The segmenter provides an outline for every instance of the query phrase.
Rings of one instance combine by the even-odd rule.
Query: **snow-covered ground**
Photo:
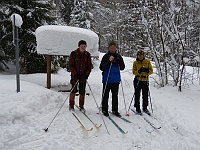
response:
[[[182,92],[177,92],[177,87],[167,86],[163,88],[158,88],[154,86],[153,79],[150,80],[150,84],[151,98],[154,112],[153,115],[156,119],[146,116],[149,120],[162,127],[160,130],[155,130],[141,117],[129,112],[130,116],[125,116],[126,112],[124,102],[121,85],[119,91],[119,109],[122,115],[133,122],[129,124],[118,118],[111,116],[120,126],[123,129],[129,133],[123,135],[108,119],[104,117],[110,135],[108,134],[100,115],[97,114],[98,110],[95,101],[100,105],[101,101],[101,92],[102,88],[101,79],[101,72],[99,69],[99,61],[97,60],[94,65],[94,67],[88,80],[89,85],[92,89],[92,94],[87,85],[87,91],[90,95],[86,97],[85,107],[88,114],[95,123],[102,124],[102,128],[96,129],[77,109],[75,112],[87,128],[94,127],[93,131],[84,131],[76,119],[68,109],[68,99],[69,93],[57,92],[58,88],[63,89],[69,84],[70,74],[63,69],[57,74],[52,75],[52,89],[49,90],[45,88],[46,84],[46,74],[42,74],[20,75],[21,85],[21,92],[16,93],[16,84],[15,75],[2,73],[0,75],[0,149],[3,150],[200,150],[200,98],[200,87],[198,79],[192,84],[188,83],[190,87],[185,87]],[[133,87],[132,83],[133,77],[131,71],[133,60],[132,58],[125,58],[126,69],[121,72],[123,89],[124,90],[126,106],[128,108],[133,95]],[[66,102],[54,121],[49,128],[48,133],[43,130],[47,127],[66,99]],[[78,103],[78,95],[75,102]],[[103,54],[99,54],[101,59]],[[152,77],[156,77],[155,73]],[[93,92],[95,100],[92,95]]]

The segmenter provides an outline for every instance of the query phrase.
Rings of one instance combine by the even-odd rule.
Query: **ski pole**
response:
[[[101,105],[100,107],[102,107],[102,103],[106,89],[108,81],[110,75],[110,71],[112,66],[112,61],[109,68],[108,75],[106,81],[106,82],[103,92],[102,96]]]
[[[148,93],[150,100],[151,108],[153,114],[153,110],[152,103],[150,94],[149,83],[147,80]]]
[[[133,99],[135,95],[135,93],[133,93],[132,99],[129,106],[128,111],[128,113],[132,104]]]
[[[96,100],[90,86],[88,82],[87,80],[87,82],[88,86],[91,92],[96,105],[98,109],[99,113],[100,114],[104,124],[106,128],[108,134],[110,134],[107,127],[102,115],[99,108]]]
[[[122,83],[122,79],[121,81],[121,85],[122,91],[124,102],[126,113],[127,114],[124,116],[129,116],[129,113],[127,112],[125,99],[123,87]],[[120,66],[118,67],[119,69],[119,74],[120,72]],[[120,76],[121,76],[121,75],[120,74]]]
[[[129,116],[129,113],[127,112],[125,99],[123,87],[122,82],[121,80],[121,85],[122,91],[124,102],[126,113],[125,117],[126,116]]]
[[[49,128],[58,114],[63,106],[64,106],[65,103],[69,97],[69,94],[68,96],[63,103],[56,114],[53,118],[52,120],[46,129],[43,130],[46,132],[47,132]],[[75,84],[72,88],[70,92],[71,93],[77,84],[79,80],[77,80]]]
[[[133,99],[135,95],[135,91],[134,92],[132,98],[132,99],[129,106],[128,111],[129,112]],[[139,84],[139,79],[135,88],[135,89],[136,90]]]

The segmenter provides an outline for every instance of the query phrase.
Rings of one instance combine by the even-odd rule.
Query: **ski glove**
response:
[[[141,67],[138,71],[139,75],[140,74],[143,72],[149,73],[149,69],[145,68],[146,67]]]
[[[75,74],[75,77],[80,80],[82,76],[79,74]]]

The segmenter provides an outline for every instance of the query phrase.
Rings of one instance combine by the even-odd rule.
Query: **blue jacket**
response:
[[[103,70],[102,75],[102,83],[117,83],[121,81],[120,72],[120,70],[124,70],[125,66],[123,59],[121,55],[115,52],[116,53],[110,53],[110,51],[108,51],[103,57],[100,64],[100,67],[99,67],[102,72]],[[112,56],[114,57],[114,61],[112,63],[109,61],[109,57]]]

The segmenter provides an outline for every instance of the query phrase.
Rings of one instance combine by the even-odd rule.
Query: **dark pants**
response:
[[[142,89],[142,94],[143,102],[142,107],[143,105],[143,109],[146,109],[148,105],[148,94],[149,90],[148,85],[148,81],[140,81],[135,78],[134,80],[135,96],[135,102],[134,106],[137,108],[141,107],[140,106],[140,94]]]
[[[101,96],[103,96],[102,105],[102,111],[104,111],[108,112],[108,105],[109,93],[111,89],[112,95],[112,111],[118,112],[118,95],[119,83],[107,83],[107,85],[105,84],[103,84],[103,94],[105,94]],[[105,88],[106,85],[106,90]]]
[[[74,89],[72,91],[72,93],[77,93],[79,90],[79,94],[85,94],[86,82],[78,83],[77,85],[76,83],[77,81],[73,79],[71,79],[70,82],[72,86],[72,88],[74,87]],[[74,86],[75,84],[76,84],[75,88]],[[77,88],[78,86],[78,90]]]

